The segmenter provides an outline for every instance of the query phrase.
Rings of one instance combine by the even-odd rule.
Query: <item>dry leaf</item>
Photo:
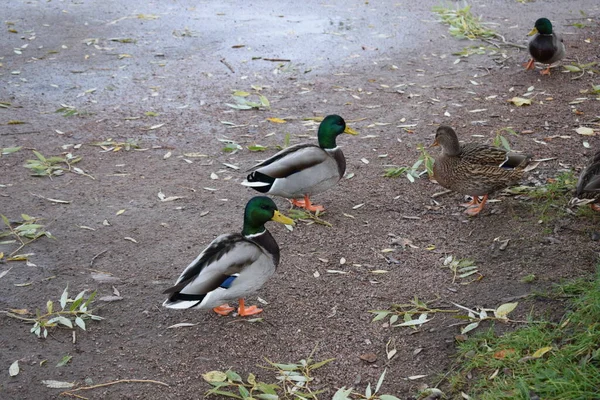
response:
[[[527,99],[519,97],[514,97],[508,101],[519,107],[525,105],[531,105],[531,99]]]
[[[267,118],[267,120],[274,123],[278,123],[281,124],[286,123],[286,120],[278,118],[277,118],[271,117],[273,118]]]
[[[592,128],[586,127],[580,127],[574,130],[580,135],[589,136],[594,136],[594,131]]]

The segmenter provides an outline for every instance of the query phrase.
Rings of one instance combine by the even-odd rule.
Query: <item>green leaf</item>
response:
[[[2,154],[3,155],[7,155],[15,152],[20,150],[22,147],[23,146],[19,146],[17,147],[11,147],[3,148],[1,152]]]
[[[89,305],[93,300],[95,297],[97,293],[97,291],[93,291],[90,296],[87,300],[80,308],[81,311],[87,311]]]
[[[56,318],[58,322],[59,323],[70,328],[73,328],[72,321],[66,317],[60,316]]]
[[[56,367],[60,367],[64,366],[68,363],[69,363],[72,358],[72,356],[70,355],[65,355],[56,365]]]
[[[33,150],[33,152],[39,160],[45,163],[46,161],[46,159],[42,154],[35,150]]]
[[[383,394],[385,395],[380,395],[379,398],[381,400],[401,400],[401,399],[395,396],[391,395]]]
[[[266,394],[262,393],[264,394],[257,394],[252,396],[255,397],[255,398],[265,400],[279,400],[279,396],[275,394]]]
[[[76,325],[80,327],[82,330],[86,330],[86,327],[85,322],[82,318],[78,316],[75,320]]]
[[[225,372],[227,379],[231,380],[231,381],[243,383],[243,381],[240,375],[237,373],[231,370],[229,370]]]
[[[372,393],[371,386],[369,382],[365,390],[365,396],[368,400],[371,397]]]
[[[578,66],[572,65],[563,65],[563,68],[570,72],[581,72],[582,70]]]
[[[480,322],[474,322],[470,324],[469,324],[462,329],[461,330],[461,334],[465,334],[478,327],[479,323]]]
[[[254,144],[256,145],[247,146],[248,150],[256,152],[260,151],[264,151],[268,148],[266,147],[258,144]]]
[[[221,391],[222,390],[217,390],[217,388],[214,388],[207,392],[207,394],[218,394],[224,396],[238,399],[242,399],[243,398],[231,392]]]
[[[392,312],[388,311],[371,311],[371,312],[376,314],[377,315],[373,318],[372,322],[376,322],[377,321],[382,320],[388,315]]]
[[[225,372],[214,370],[216,371],[210,371],[206,373],[202,374],[203,379],[207,381],[208,382],[224,382],[227,378],[227,376]]]
[[[263,95],[259,95],[260,101],[263,106],[267,108],[270,108],[270,103],[268,99],[264,96]]]
[[[52,314],[53,308],[53,302],[50,300],[48,300],[47,303],[47,310],[48,314]]]
[[[349,396],[352,392],[352,388],[347,389],[343,387],[337,390],[332,399],[333,400],[351,400]]]
[[[384,381],[385,376],[387,369],[384,369],[384,370],[379,379],[375,389],[375,393],[377,393],[381,387]]]
[[[67,285],[62,294],[60,300],[61,309],[62,309],[63,311],[66,306],[68,298],[68,285]]]
[[[335,360],[335,358],[331,358],[329,359],[323,360],[321,361],[310,365],[309,368],[311,370],[315,370]]]
[[[239,392],[243,399],[250,397],[250,393],[249,392],[244,386],[240,385],[238,387]]]

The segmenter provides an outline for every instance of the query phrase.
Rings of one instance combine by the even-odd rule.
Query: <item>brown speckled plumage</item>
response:
[[[528,164],[530,157],[526,155],[511,153],[501,148],[482,144],[470,143],[460,145],[454,130],[448,126],[440,126],[437,131],[434,145],[442,146],[442,152],[435,160],[433,168],[434,176],[438,183],[444,187],[462,194],[473,196],[485,196],[494,192],[510,186],[518,182],[523,176],[523,168]]]
[[[586,168],[583,169],[579,177],[576,189],[576,197],[579,199],[589,199],[600,200],[600,149],[589,162]]]

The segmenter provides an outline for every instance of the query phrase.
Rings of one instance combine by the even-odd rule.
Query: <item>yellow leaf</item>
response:
[[[552,346],[549,346],[538,349],[532,356],[534,358],[540,358],[545,354],[551,350],[552,350]]]
[[[4,257],[4,253],[2,252],[0,252],[0,260]]]
[[[29,312],[27,309],[10,309],[9,311],[14,314],[22,315],[26,315],[30,313]]]
[[[224,372],[218,371],[211,371],[201,375],[208,382],[224,382],[227,378],[226,374]]]
[[[527,99],[519,97],[514,97],[508,101],[519,107],[525,105],[531,105],[531,99]]]
[[[116,213],[116,215],[120,215],[124,213],[126,210],[124,209],[120,210]]]
[[[283,119],[271,117],[272,118],[267,118],[268,121],[275,123],[279,123],[282,124],[287,122]]]
[[[506,319],[508,314],[514,310],[517,306],[519,302],[516,302],[512,303],[507,303],[503,304],[497,308],[494,312],[495,317],[501,319]]]
[[[244,97],[246,97],[250,95],[250,93],[249,92],[241,91],[235,91],[233,94],[233,96]]]

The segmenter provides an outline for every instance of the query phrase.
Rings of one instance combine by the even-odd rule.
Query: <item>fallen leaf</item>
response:
[[[42,380],[41,382],[47,387],[51,388],[62,389],[66,389],[71,388],[75,386],[75,383],[61,381],[51,380]]]
[[[171,329],[183,327],[190,327],[198,325],[198,323],[179,323],[172,325],[166,328],[168,329]]]
[[[540,358],[545,354],[554,348],[551,346],[546,346],[548,347],[544,347],[537,350],[531,357],[536,358]]]
[[[377,360],[377,356],[376,354],[371,352],[372,353],[366,353],[359,356],[360,359],[369,363],[373,363]]]
[[[277,123],[282,124],[287,122],[285,121],[287,120],[278,118],[270,117],[272,118],[267,118],[267,120],[274,123]]]
[[[531,99],[527,99],[519,97],[513,97],[512,99],[508,100],[506,101],[508,101],[519,107],[525,105],[531,105]]]
[[[10,365],[9,370],[9,374],[12,378],[13,377],[19,374],[20,370],[19,365],[19,361],[17,360]]]
[[[594,135],[594,131],[592,128],[586,127],[577,127],[579,128],[575,129],[576,132],[581,135],[588,136],[592,136]]]

